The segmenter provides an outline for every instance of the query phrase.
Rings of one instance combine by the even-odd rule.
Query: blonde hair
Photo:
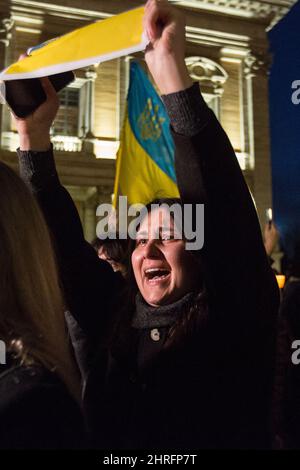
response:
[[[7,350],[12,352],[24,365],[41,364],[48,369],[57,373],[66,385],[73,396],[78,400],[79,390],[77,373],[69,347],[69,342],[66,330],[64,315],[64,302],[60,288],[56,263],[49,233],[38,204],[22,180],[7,166],[0,162],[0,338],[5,341]]]

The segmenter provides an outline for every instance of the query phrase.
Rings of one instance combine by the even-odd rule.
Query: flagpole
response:
[[[125,125],[127,117],[128,111],[128,104],[126,104],[125,113],[125,115],[123,119],[122,129],[121,133],[120,146],[117,155],[120,155],[117,158],[116,173],[114,187],[113,206],[116,211],[118,205],[117,200],[119,192],[119,185],[120,175],[121,161],[122,151],[121,153],[122,140],[125,134]],[[130,73],[130,67],[131,59],[133,59],[133,56],[129,55],[125,57],[126,69],[126,77],[128,81],[126,84],[127,96],[126,103],[128,99],[129,84],[130,85],[129,81]]]
[[[117,155],[116,167],[116,171],[114,187],[113,207],[116,209],[117,209],[117,201],[119,190],[120,171],[121,167],[121,161],[122,155],[121,148],[123,144],[122,143],[123,131],[122,134],[120,143],[120,146]]]

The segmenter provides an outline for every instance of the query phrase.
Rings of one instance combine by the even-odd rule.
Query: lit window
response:
[[[59,111],[58,112],[52,128],[54,135],[69,136],[78,136],[79,109],[80,92],[79,88],[66,87],[59,93],[60,103]]]

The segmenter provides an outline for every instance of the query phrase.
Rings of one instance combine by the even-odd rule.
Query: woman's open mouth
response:
[[[170,276],[170,270],[165,269],[161,268],[149,268],[144,271],[145,279],[146,277],[146,282],[150,284],[154,284],[162,282],[167,280]]]

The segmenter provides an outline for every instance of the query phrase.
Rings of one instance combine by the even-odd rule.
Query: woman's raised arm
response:
[[[55,118],[59,105],[57,94],[48,79],[41,79],[47,99],[34,113],[24,119],[15,118],[20,141],[18,152],[21,176],[30,187],[40,205],[52,236],[68,308],[76,319],[82,329],[96,344],[106,332],[111,315],[112,300],[116,297],[118,278],[114,274],[109,264],[99,259],[95,251],[85,240],[78,212],[68,192],[60,183],[56,170],[52,147],[50,141],[50,128]]]

